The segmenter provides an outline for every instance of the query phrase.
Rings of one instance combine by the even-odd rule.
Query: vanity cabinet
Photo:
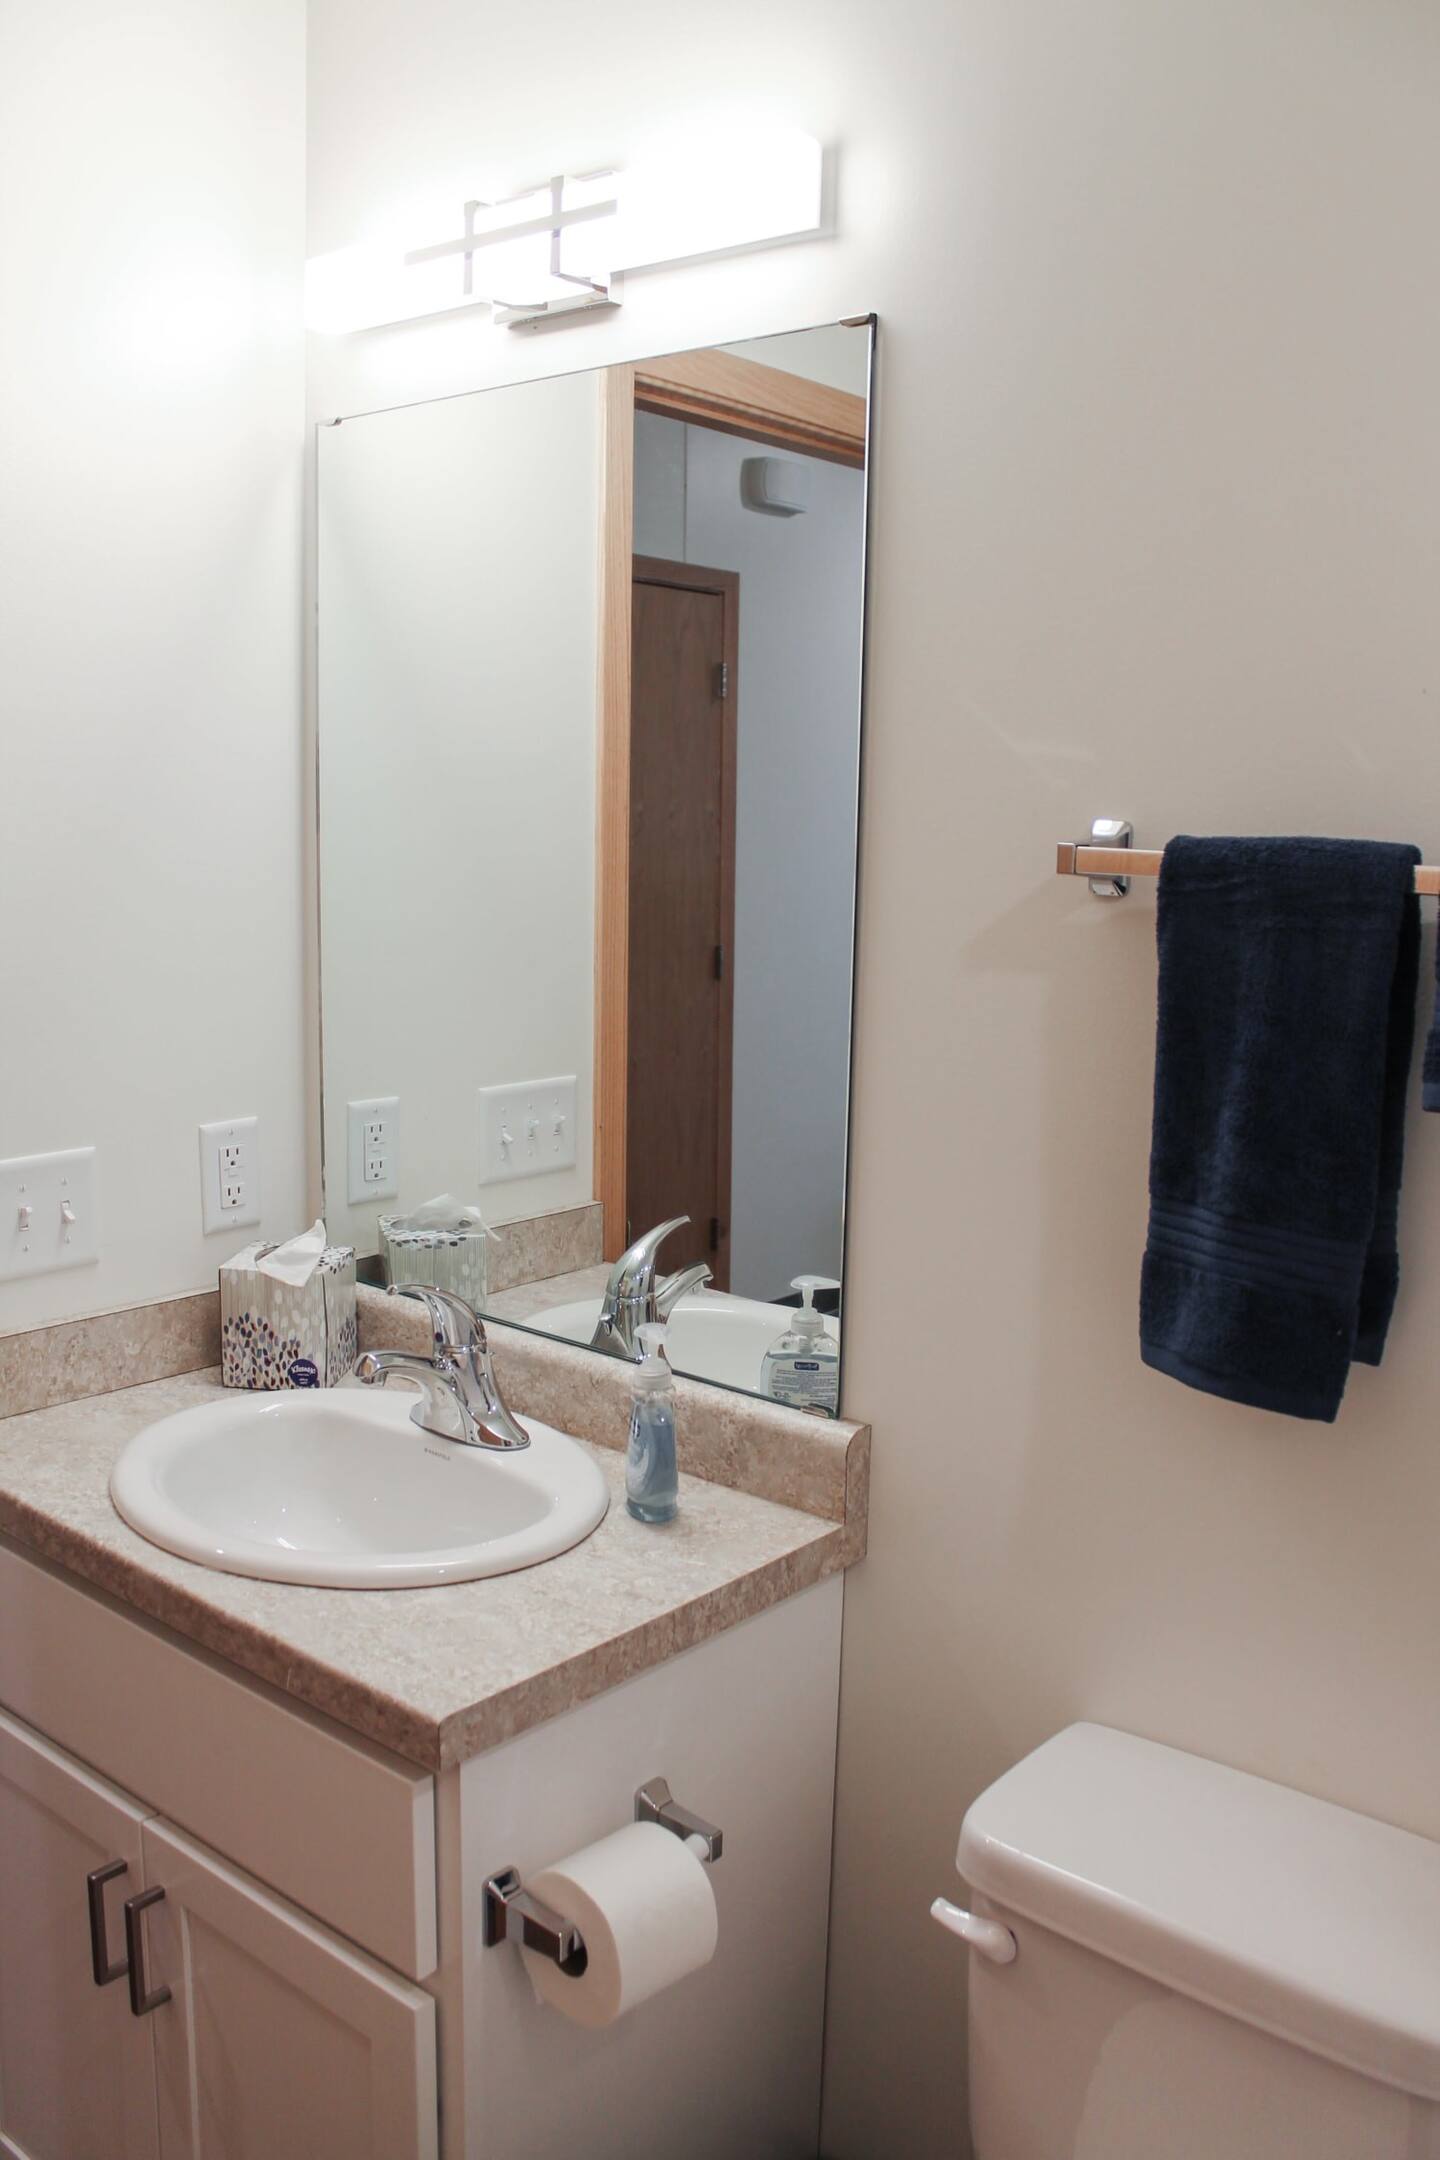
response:
[[[434,1774],[372,1745],[0,1538],[0,2153],[12,2160],[552,2160],[575,2151],[589,2159],[810,2160],[817,2148],[842,1582],[834,1575],[699,1643],[679,1637],[668,1657]],[[663,1774],[677,1799],[724,1829],[724,1855],[712,1872],[720,1941],[714,1960],[610,2027],[588,2031],[538,2001],[516,1945],[484,1946],[485,1878],[512,1864],[526,1877],[633,1818],[636,1787]],[[86,1877],[104,1868],[96,1955],[117,1977],[95,1984]],[[125,1902],[158,1892],[131,1920],[140,2016],[130,2002]]]
[[[433,1999],[321,1927],[10,1717],[0,1716],[0,2149],[14,2160],[332,2160],[433,2160],[437,2143]],[[149,1891],[154,1900],[125,1916],[125,1903]]]

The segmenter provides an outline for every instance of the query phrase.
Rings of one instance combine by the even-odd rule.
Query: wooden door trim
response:
[[[720,942],[724,951],[718,1049],[718,1119],[716,1184],[721,1231],[711,1261],[716,1287],[729,1288],[730,1204],[733,1163],[733,1073],[736,807],[738,770],[739,620],[741,579],[738,572],[637,555],[633,559],[632,582],[665,586],[717,596],[722,603],[722,657],[726,672],[726,694],[722,706]]]
[[[636,408],[748,437],[779,449],[791,449],[853,467],[865,466],[867,409],[865,397],[724,351],[706,350],[640,362],[633,371]]]

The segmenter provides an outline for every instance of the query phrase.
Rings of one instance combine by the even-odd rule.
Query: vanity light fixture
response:
[[[622,273],[757,247],[821,230],[823,150],[814,138],[793,129],[726,129],[655,147],[621,170],[554,176],[539,186],[493,203],[474,198],[460,206],[450,236],[413,246],[393,235],[311,259],[306,269],[307,327],[336,335],[488,303],[497,322],[516,325],[620,304]]]

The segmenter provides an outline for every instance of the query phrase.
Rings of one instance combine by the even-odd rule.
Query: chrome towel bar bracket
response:
[[[486,1879],[483,1894],[483,1943],[486,1949],[513,1939],[554,1963],[568,1976],[578,1978],[586,1971],[588,1957],[581,1931],[525,1888],[518,1869],[510,1865]],[[634,1820],[664,1827],[682,1840],[697,1839],[705,1848],[696,1855],[708,1864],[719,1860],[723,1851],[723,1830],[674,1802],[667,1780],[659,1776],[639,1786],[634,1797]]]
[[[1118,856],[1123,850],[1127,857],[1132,847],[1134,827],[1128,820],[1101,817],[1092,821],[1089,842],[1074,844],[1069,851],[1077,859],[1082,852],[1092,856],[1100,850],[1108,857]],[[1107,901],[1123,899],[1129,894],[1132,879],[1123,871],[1114,875],[1107,861],[1101,874],[1089,874],[1089,887],[1092,897]],[[1077,861],[1073,874],[1080,874]]]

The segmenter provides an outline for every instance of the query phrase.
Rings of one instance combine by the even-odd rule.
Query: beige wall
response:
[[[1181,829],[1297,829],[1415,837],[1440,855],[1440,284],[1433,267],[1440,17],[1426,0],[909,0],[888,9],[854,0],[745,0],[679,17],[661,0],[480,12],[453,0],[312,0],[312,246],[340,245],[406,186],[489,159],[511,179],[620,154],[645,121],[707,98],[762,104],[841,145],[837,240],[633,282],[619,320],[524,341],[470,323],[386,333],[317,355],[316,398],[334,408],[673,346],[739,338],[874,306],[882,317],[846,1399],[877,1428],[871,1557],[848,1584],[826,2139],[832,2160],[922,2160],[955,2152],[962,2081],[960,1950],[927,1922],[969,1797],[1018,1754],[1076,1715],[1112,1720],[1440,1835],[1440,1724],[1433,1715],[1440,1508],[1440,1121],[1414,1117],[1403,1231],[1408,1276],[1386,1368],[1357,1376],[1339,1426],[1311,1429],[1204,1400],[1140,1369],[1134,1344],[1153,1038],[1153,897],[1106,909],[1048,875],[1053,843],[1103,812],[1131,815],[1150,842]]]

